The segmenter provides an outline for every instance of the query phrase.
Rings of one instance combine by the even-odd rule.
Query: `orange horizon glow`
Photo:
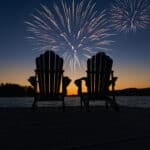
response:
[[[136,89],[145,88],[150,88],[150,86],[143,86],[139,87],[133,86],[122,86],[124,85],[118,86],[116,84],[116,88],[114,89],[119,90],[121,90],[131,88],[138,88]],[[74,86],[72,87],[67,88],[67,95],[77,95],[77,87]],[[83,92],[87,92],[87,87],[85,86],[82,87]],[[111,85],[110,87],[110,92],[111,90]]]
[[[128,80],[130,79],[126,76],[122,76],[119,78],[118,79],[116,83],[115,89],[118,90],[120,90],[130,88],[149,88],[150,86],[150,80],[146,80],[144,83],[144,81],[137,78],[133,78],[134,76],[132,77],[130,74],[130,78],[132,79]],[[12,79],[10,80],[0,80],[0,83],[5,83],[3,84],[9,83],[14,84],[18,84],[22,86],[30,86],[30,84],[27,80],[27,79],[22,80],[21,79],[21,77],[16,79],[20,79],[21,81],[16,82],[18,80],[13,79],[12,81]],[[72,81],[67,88],[67,95],[77,95],[77,89],[78,91],[76,84],[75,86],[74,81]],[[83,92],[86,92],[87,90],[87,86],[86,88],[85,83],[82,87]],[[122,82],[123,81],[125,82]],[[136,82],[137,81],[139,82]],[[110,88],[111,90],[111,87]]]
[[[116,66],[114,69],[114,76],[117,76],[118,78],[115,89],[118,90],[129,88],[146,88],[150,87],[150,77],[149,79],[150,70],[146,70],[145,72],[144,68],[139,68],[131,66],[124,66],[117,68]],[[30,76],[33,75],[34,75],[34,71],[32,68],[28,69],[20,68],[13,68],[9,70],[6,71],[4,67],[0,73],[1,78],[0,79],[0,83],[7,83],[18,84],[22,86],[30,86],[30,83],[27,81]],[[78,79],[82,77],[86,77],[86,73],[85,70],[87,69],[83,69],[81,70],[77,71],[79,72],[72,73],[65,71],[64,77],[65,76],[71,77],[69,78],[72,79],[72,80],[68,87],[67,88],[67,95],[77,95],[77,88],[75,84],[74,85],[74,80]],[[83,88],[84,92],[86,92],[86,88],[84,84]]]
[[[118,81],[116,84],[116,85],[115,89],[118,90],[120,90],[130,88],[140,88],[138,89],[143,88],[150,88],[150,85],[149,84],[145,84],[144,86],[142,83],[140,87],[138,83],[137,87],[136,84],[131,83],[133,82],[129,83],[130,82],[126,83],[122,84],[122,83]],[[77,95],[77,89],[76,85],[72,82],[67,88],[67,95],[69,96],[73,95]],[[2,81],[0,82],[5,84],[8,83],[14,84],[18,84],[22,86],[29,86],[31,85],[27,82],[2,82]],[[84,84],[82,88],[83,92],[87,92],[87,88]],[[110,85],[110,89],[111,91],[111,87]]]

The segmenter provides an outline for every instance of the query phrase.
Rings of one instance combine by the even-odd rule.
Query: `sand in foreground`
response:
[[[118,150],[137,149],[141,150],[150,149],[150,109],[126,108],[121,108],[121,111],[119,113],[112,110],[107,110],[101,107],[92,109],[90,113],[88,112],[81,112],[76,108],[69,109],[65,112],[61,112],[61,109],[56,110],[41,110],[34,112],[29,109],[0,109],[0,146],[3,150],[7,149],[22,150],[28,150],[30,149],[35,150],[72,150],[99,150],[116,149]]]

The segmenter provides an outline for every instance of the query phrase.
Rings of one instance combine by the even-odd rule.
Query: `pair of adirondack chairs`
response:
[[[103,53],[98,53],[90,59],[88,59],[87,64],[87,77],[84,77],[77,80],[75,82],[78,88],[78,94],[81,98],[81,108],[83,108],[83,105],[86,110],[89,110],[89,104],[90,100],[104,100],[106,101],[106,105],[107,107],[109,103],[115,110],[118,110],[119,108],[115,100],[114,89],[116,79],[118,78],[113,76],[112,65],[113,62],[111,58]],[[64,77],[63,74],[63,59],[56,54],[52,51],[46,51],[45,53],[36,58],[36,65],[35,76],[30,76],[29,81],[34,87],[35,99],[33,104],[33,108],[36,108],[39,101],[62,101],[62,105],[63,111],[65,107],[64,98],[67,93],[67,87],[71,81],[68,77]],[[87,93],[83,93],[82,88],[82,83],[83,79],[86,83],[87,89]],[[109,86],[112,85],[112,98],[110,98]],[[111,75],[111,80],[110,78]]]

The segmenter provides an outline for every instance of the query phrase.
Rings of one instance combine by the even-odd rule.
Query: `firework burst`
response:
[[[77,66],[81,68],[85,60],[98,51],[102,50],[107,51],[107,45],[111,44],[112,41],[108,39],[112,34],[109,33],[105,11],[100,12],[96,11],[96,4],[91,2],[92,0],[89,1],[83,0],[78,3],[74,0],[70,1],[60,0],[59,5],[55,3],[50,10],[47,6],[41,5],[41,10],[37,10],[36,14],[32,15],[32,21],[27,21],[26,23],[28,26],[28,30],[31,34],[28,38],[32,40],[35,40],[37,45],[35,49],[40,50],[44,50],[51,49],[59,54],[64,58],[65,62],[65,66],[70,64],[70,68],[74,70]]]
[[[112,25],[117,31],[122,32],[136,32],[138,28],[139,29],[145,29],[150,23],[150,2],[149,4],[148,0],[115,0],[112,6],[110,13],[111,19],[111,23]]]

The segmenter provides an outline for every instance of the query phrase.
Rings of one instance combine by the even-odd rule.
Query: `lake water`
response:
[[[133,107],[137,107],[150,108],[150,96],[118,96],[117,95],[116,100],[119,104],[119,105],[124,106]],[[21,98],[16,97],[14,98],[0,98],[0,106],[1,108],[8,107],[31,107],[34,99],[33,97],[29,97]],[[80,98],[78,97],[65,97],[65,102],[66,106],[79,106],[80,104]],[[51,107],[61,106],[62,103],[60,102],[41,102],[43,103],[38,104],[42,106],[46,105],[53,106]],[[98,101],[94,102],[91,102],[91,105],[103,105],[105,104],[104,101]]]

